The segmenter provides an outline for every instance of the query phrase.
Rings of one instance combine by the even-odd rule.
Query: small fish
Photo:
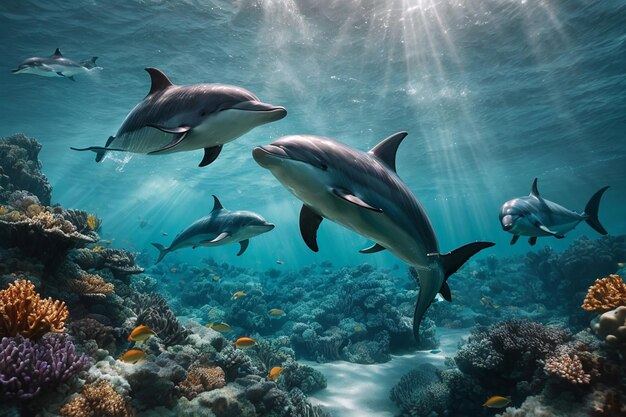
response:
[[[232,295],[231,300],[235,300],[239,298],[248,295],[243,291],[237,291]]]
[[[151,337],[156,335],[156,333],[146,325],[139,325],[132,331],[128,337],[128,341],[133,341],[140,345]]]
[[[177,273],[178,269],[177,271],[177,268],[171,268],[170,271],[172,273]]]
[[[234,342],[233,342],[232,346],[236,348],[240,348],[242,349],[250,347],[255,345],[256,344],[255,340],[249,337],[241,337]]]
[[[163,231],[160,233],[164,236],[169,236],[169,233]]]
[[[231,326],[226,323],[222,322],[210,322],[205,326],[219,332],[223,333],[230,332],[231,330]]]
[[[104,247],[100,245],[97,245],[92,248],[93,253],[94,252],[98,252],[103,250],[104,248]]]
[[[626,265],[626,263],[622,262],[618,262],[620,263],[617,263],[617,266],[621,269],[625,267]]]
[[[87,225],[89,226],[90,230],[94,231],[97,227],[98,226],[98,222],[96,216],[93,214],[89,214],[87,218]]]
[[[511,397],[493,396],[489,398],[488,398],[486,402],[482,405],[485,407],[492,408],[503,408],[507,406],[507,405],[511,403]]]
[[[485,306],[488,307],[496,309],[500,308],[499,307],[499,305],[493,302],[494,301],[489,298],[490,297],[484,296],[480,298],[480,303]]]
[[[107,240],[102,241],[107,245],[109,245],[113,242],[112,241],[107,239]]]
[[[120,356],[119,360],[120,360],[126,363],[134,364],[141,360],[144,360],[147,356],[145,352],[139,349],[131,349]]]
[[[273,367],[269,372],[267,379],[272,381],[276,381],[282,372],[284,368],[280,367]]]
[[[273,308],[268,311],[269,315],[276,316],[283,316],[286,314],[283,309]]]
[[[363,331],[363,330],[362,326],[358,325],[355,325],[353,329],[354,331],[358,333],[362,331]]]
[[[139,225],[139,227],[143,229],[144,228],[149,224],[147,220],[143,219],[141,219]]]
[[[433,349],[435,350],[431,350],[430,353],[433,354],[437,354],[441,353],[441,350],[437,349]]]
[[[285,262],[281,260],[277,260],[276,263],[280,265],[283,265],[284,263]]]
[[[219,281],[220,279],[220,275],[213,275],[212,278],[213,281]]]

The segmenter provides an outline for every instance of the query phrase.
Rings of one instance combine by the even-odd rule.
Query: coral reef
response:
[[[41,299],[39,294],[35,290],[34,284],[27,280],[17,279],[14,283],[10,284],[8,288],[0,291],[0,337],[21,335],[36,341],[48,332],[62,332],[64,328],[64,323],[69,314],[65,303],[58,300],[54,301],[50,298],[46,299]]]
[[[78,354],[68,335],[64,334],[46,334],[39,341],[34,342],[21,336],[3,337],[0,343],[0,384],[3,388],[0,392],[0,398],[7,399],[29,399],[38,395],[42,391],[53,389],[62,383],[69,381],[81,371],[88,367],[88,358],[83,354]]]
[[[577,355],[568,348],[561,348],[557,349],[556,353],[548,357],[545,362],[544,369],[548,374],[551,374],[561,378],[573,384],[590,384],[590,374],[585,373],[581,361]]]
[[[135,263],[135,254],[122,249],[105,248],[101,250],[97,251],[83,248],[72,252],[70,256],[71,260],[85,270],[99,270],[106,269],[110,270],[114,277],[128,284],[131,275],[141,274],[145,271]]]
[[[134,412],[129,404],[124,397],[115,391],[111,384],[106,381],[100,381],[91,384],[87,384],[83,387],[80,395],[74,398],[60,408],[59,413],[62,417],[83,417],[87,416],[110,417],[130,417],[134,416]]]
[[[601,279],[597,279],[594,284],[590,287],[583,303],[582,308],[588,311],[595,311],[610,310],[626,304],[626,285],[619,275],[611,274],[609,276]]]
[[[608,343],[614,345],[622,345],[626,344],[626,306],[620,306],[599,316],[598,318],[593,320],[591,326],[593,331],[599,336],[603,338]]]
[[[41,172],[41,165],[38,160],[38,156],[42,146],[36,140],[29,138],[22,134],[18,134],[0,139],[0,204],[5,204],[9,201],[9,196],[13,191],[25,190],[34,195],[45,205],[49,205],[51,200],[51,193],[52,189],[47,179]]]
[[[98,298],[102,299],[107,297],[105,295],[114,293],[114,285],[105,281],[102,277],[96,274],[84,274],[78,279],[74,279],[69,281],[68,285],[71,290],[83,297],[92,298]]]
[[[428,364],[423,364],[417,369],[411,371],[403,376],[398,383],[391,389],[390,398],[401,410],[402,416],[413,417],[422,416],[441,415],[446,410],[450,395],[448,387],[440,381],[435,367]]]
[[[187,337],[188,333],[184,327],[179,322],[165,300],[159,294],[137,294],[134,298],[134,305],[133,309],[137,315],[135,326],[142,325],[146,325],[156,332],[159,338],[167,345],[172,345],[180,343]]]
[[[178,384],[178,388],[182,395],[190,400],[194,398],[199,394],[206,391],[210,391],[214,389],[221,388],[226,385],[225,374],[222,368],[215,366],[192,366],[187,374],[187,378]]]

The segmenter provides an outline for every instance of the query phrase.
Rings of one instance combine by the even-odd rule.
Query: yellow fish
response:
[[[282,372],[284,368],[280,367],[273,367],[269,372],[267,379],[272,381],[276,381]]]
[[[219,332],[225,333],[231,331],[231,327],[227,323],[219,322],[210,322],[205,326]]]
[[[119,359],[124,362],[134,364],[141,360],[144,360],[147,355],[144,351],[137,349],[132,349],[128,351],[121,355]]]
[[[622,262],[620,262],[616,265],[621,269],[624,268],[626,265],[626,263]]]
[[[103,242],[108,245],[109,245],[113,242],[112,241],[107,239],[108,240],[104,240]]]
[[[507,406],[507,405],[511,403],[511,397],[493,396],[489,398],[488,398],[486,402],[482,405],[485,407],[492,408],[503,408]]]
[[[232,295],[231,300],[235,300],[239,298],[248,295],[243,291],[237,291]]]
[[[97,245],[92,248],[93,253],[94,252],[98,252],[103,250],[104,248],[104,247],[100,245]]]
[[[241,337],[235,341],[232,345],[233,347],[242,349],[250,347],[255,345],[256,344],[255,340],[249,337]]]
[[[357,333],[362,331],[364,329],[359,325],[355,325],[354,327],[354,331],[357,332]]]
[[[95,215],[93,214],[89,214],[87,218],[87,224],[92,231],[96,229],[97,225],[97,219]]]
[[[213,275],[212,278],[213,281],[219,281],[220,277],[219,275]]]
[[[171,268],[170,271],[172,273],[176,273],[177,272],[177,268]]]
[[[157,334],[146,325],[139,325],[132,331],[128,337],[128,341],[133,341],[140,345],[151,337]]]
[[[268,313],[273,316],[282,316],[286,314],[282,309],[274,308],[272,309],[270,309]]]

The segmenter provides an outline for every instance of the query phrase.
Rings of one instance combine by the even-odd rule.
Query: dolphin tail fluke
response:
[[[159,263],[164,257],[168,252],[169,254],[169,249],[166,248],[162,245],[158,243],[152,243],[152,244],[155,248],[159,250],[159,254],[156,263],[155,261],[155,265]]]
[[[601,198],[604,193],[610,186],[606,186],[597,191],[591,198],[587,204],[584,210],[584,214],[588,216],[585,220],[586,220],[587,224],[599,233],[603,235],[607,235],[608,233],[604,227],[600,224],[598,217],[599,206]]]

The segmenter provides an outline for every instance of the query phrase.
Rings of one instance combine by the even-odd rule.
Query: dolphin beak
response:
[[[510,215],[505,215],[501,220],[502,227],[504,231],[509,231],[513,228],[514,220],[513,222],[513,217]]]
[[[283,118],[287,115],[287,111],[284,107],[276,106],[258,101],[244,101],[246,102],[241,102],[234,105],[229,108],[233,109],[245,111],[249,111],[263,113],[267,116],[267,122],[271,122],[279,120]]]
[[[275,227],[275,225],[271,223],[266,223],[265,225],[268,229],[268,231],[273,230]]]
[[[253,158],[261,167],[267,168],[271,165],[275,164],[276,159],[290,159],[290,158],[286,151],[282,148],[277,146],[271,145],[265,146],[258,146],[253,149]]]

